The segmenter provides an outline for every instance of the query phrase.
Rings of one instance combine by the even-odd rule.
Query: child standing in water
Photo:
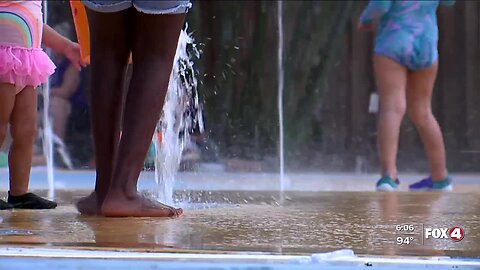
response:
[[[87,9],[91,44],[91,90],[91,113],[96,165],[96,179],[95,190],[77,203],[78,210],[83,214],[98,214],[111,217],[135,216],[140,217],[175,217],[182,214],[183,210],[150,201],[137,191],[138,178],[144,165],[144,161],[163,107],[180,33],[187,12],[192,4],[187,0],[154,1],[132,0],[82,0]],[[125,86],[125,76],[130,54],[132,55],[132,75],[127,89]]]
[[[403,117],[406,111],[419,132],[430,164],[431,173],[429,177],[411,185],[409,190],[428,191],[452,191],[452,183],[446,167],[446,156],[443,138],[439,125],[432,112],[431,104],[432,94],[438,68],[438,30],[436,12],[438,5],[453,5],[455,1],[371,1],[361,16],[359,26],[360,30],[370,31],[378,19],[378,31],[375,45],[374,58],[375,77],[379,91],[380,101],[380,108],[378,130],[378,144],[381,163],[382,176],[376,185],[377,191],[393,191],[397,189],[399,184],[396,162],[398,147],[400,127]]]
[[[42,1],[0,1],[0,146],[3,142],[9,125],[13,141],[9,153],[10,188],[7,202],[0,200],[0,209],[22,208],[27,209],[50,209],[58,206],[55,202],[44,199],[28,191],[29,181],[32,159],[33,144],[36,137],[37,117],[37,95],[36,88],[43,83],[47,82],[48,77],[54,72],[55,66],[41,47],[42,41],[48,47],[59,53],[64,54],[79,70],[84,64],[81,59],[79,45],[60,35],[47,25],[43,24],[42,15]]]

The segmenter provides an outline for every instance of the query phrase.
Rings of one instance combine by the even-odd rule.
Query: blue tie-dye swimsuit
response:
[[[370,1],[366,9],[364,10],[360,19],[363,24],[368,25],[379,19],[379,24],[375,47],[375,54],[386,56],[414,71],[422,70],[431,66],[438,60],[438,30],[436,12],[438,5],[453,5],[455,0],[435,1],[420,1],[390,0],[388,1]]]

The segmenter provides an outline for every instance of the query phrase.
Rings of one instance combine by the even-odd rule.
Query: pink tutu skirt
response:
[[[56,67],[47,54],[40,48],[26,48],[4,45],[0,45],[0,82],[14,84],[17,90],[17,93],[21,91],[24,87],[29,86],[37,87],[43,83],[46,83],[50,75],[54,73]]]

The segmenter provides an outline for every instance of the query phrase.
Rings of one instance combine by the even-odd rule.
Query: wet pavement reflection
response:
[[[42,211],[18,210],[0,212],[0,246],[76,247],[89,249],[140,250],[199,252],[253,251],[289,254],[325,252],[345,248],[353,249],[357,254],[377,255],[478,257],[480,253],[479,229],[480,199],[477,193],[409,193],[405,192],[391,193],[359,192],[304,192],[288,193],[284,203],[277,202],[278,193],[260,192],[203,192],[179,193],[179,197],[195,197],[194,202],[185,206],[185,215],[177,219],[139,218],[108,218],[80,216],[71,203],[87,192],[81,191],[58,193],[59,209]],[[424,239],[424,228],[449,228],[459,225],[465,232],[465,236],[459,243],[448,239]],[[399,229],[397,225],[413,225],[407,230]],[[403,242],[400,246],[398,237]]]

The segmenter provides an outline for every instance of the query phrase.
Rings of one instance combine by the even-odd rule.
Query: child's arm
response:
[[[61,35],[49,26],[46,24],[44,24],[44,30],[42,42],[45,46],[51,48],[57,53],[65,55],[77,69],[80,70],[81,68],[86,66],[81,56],[80,48],[78,44],[69,40]]]
[[[391,6],[392,5],[391,0],[371,0],[368,5],[363,12],[360,18],[360,24],[363,25],[372,25],[375,20],[380,18],[386,13],[390,10]]]

